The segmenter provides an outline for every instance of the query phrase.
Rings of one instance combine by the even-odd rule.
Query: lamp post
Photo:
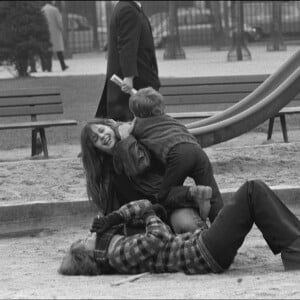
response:
[[[164,53],[163,57],[165,60],[172,59],[185,59],[185,53],[180,44],[178,31],[177,10],[177,2],[175,1],[170,1],[168,2],[169,6],[169,19],[168,17],[169,25],[169,37],[166,42],[165,52]]]

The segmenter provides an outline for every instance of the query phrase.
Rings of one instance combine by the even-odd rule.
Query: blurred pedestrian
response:
[[[50,39],[52,44],[52,48],[44,55],[42,64],[47,71],[52,72],[52,60],[53,52],[55,52],[60,63],[62,71],[66,70],[69,67],[65,63],[64,58],[64,54],[63,29],[62,16],[55,4],[56,1],[46,1],[46,4],[42,7],[42,11],[46,18],[49,28],[50,35]]]
[[[95,117],[105,117],[112,118],[119,121],[126,121],[131,120],[133,116],[129,109],[128,103],[129,101],[129,94],[125,93],[114,83],[109,80],[112,75],[115,74],[122,78],[127,85],[132,88],[138,89],[150,86],[157,90],[160,86],[157,63],[151,26],[147,16],[144,14],[140,1],[116,1],[111,18],[109,30],[108,53],[106,80]]]

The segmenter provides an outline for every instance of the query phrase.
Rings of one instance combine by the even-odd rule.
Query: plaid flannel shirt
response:
[[[127,204],[118,209],[127,222],[133,218],[144,218],[146,225],[146,232],[143,234],[138,234],[131,236],[121,236],[112,249],[108,248],[108,259],[111,266],[120,273],[135,274],[135,273],[148,272],[158,273],[165,272],[184,272],[188,274],[203,274],[211,272],[222,272],[223,270],[215,261],[204,244],[201,235],[203,229],[199,229],[192,233],[187,233],[175,235],[171,232],[170,228],[165,224],[153,213],[145,214],[145,207],[152,204],[146,200],[139,200]]]

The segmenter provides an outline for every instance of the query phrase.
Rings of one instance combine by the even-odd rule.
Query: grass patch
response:
[[[64,108],[64,115],[41,116],[39,119],[57,119],[61,118],[74,119],[79,122],[79,126],[54,127],[46,129],[47,138],[49,145],[62,144],[60,143],[73,144],[79,144],[79,138],[82,125],[85,121],[93,118],[97,108],[100,96],[102,92],[105,80],[105,75],[84,75],[80,76],[73,76],[51,77],[36,78],[36,77],[21,79],[6,79],[0,80],[0,89],[4,90],[22,88],[45,87],[57,87],[61,90]],[[0,130],[1,150],[7,150],[22,147],[31,147],[31,131],[28,129],[20,129],[16,130]],[[287,116],[287,123],[288,129],[300,128],[300,115]],[[1,123],[26,120],[26,118],[0,118]],[[267,132],[267,128],[268,122],[265,122],[253,130],[260,132]],[[276,119],[274,126],[274,131],[281,130],[279,120]]]

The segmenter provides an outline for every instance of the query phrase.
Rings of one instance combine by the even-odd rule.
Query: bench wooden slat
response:
[[[167,113],[174,118],[178,119],[182,119],[201,118],[206,118],[214,115],[214,114],[222,112],[223,111],[195,111],[191,112],[185,112],[171,113]],[[300,113],[300,107],[285,107],[279,111],[276,115],[277,116],[284,114],[293,114]]]
[[[167,113],[172,117],[178,119],[182,119],[199,118],[206,118],[211,116],[219,112],[220,111],[211,111],[207,112],[185,112],[171,113]]]
[[[28,96],[35,96],[42,95],[40,96],[55,95],[59,95],[61,94],[59,88],[55,87],[51,88],[52,87],[40,87],[42,88],[37,88],[31,89],[23,88],[11,90],[1,90],[0,93],[0,99],[3,98],[12,98]]]
[[[3,107],[18,106],[32,105],[39,104],[37,105],[50,104],[58,104],[62,102],[60,95],[36,95],[38,96],[34,96],[28,97],[29,96],[24,97],[10,98],[0,98],[0,109],[2,110]],[[1,110],[0,112],[0,117],[1,115]]]
[[[244,92],[240,93],[215,94],[193,95],[164,95],[164,100],[166,104],[166,105],[189,104],[193,104],[197,103],[201,104],[208,103],[225,103],[225,102],[234,104],[235,103],[241,100],[245,97],[251,93],[249,92]],[[300,93],[293,99],[294,103],[297,100],[300,106]]]
[[[250,93],[229,93],[227,94],[216,94],[194,95],[179,95],[175,97],[173,96],[165,96],[164,98],[166,106],[171,105],[183,105],[198,104],[229,103],[233,104],[239,101],[244,97],[248,95]]]
[[[291,114],[300,113],[300,107],[292,107],[286,106],[288,107],[284,107],[283,110],[282,108],[278,114]]]
[[[176,97],[180,95],[194,95],[192,94],[199,95],[211,94],[238,93],[242,93],[240,92],[249,93],[251,92],[255,89],[261,84],[257,83],[249,83],[251,84],[243,83],[245,84],[233,85],[229,85],[219,84],[212,86],[213,85],[189,86],[166,87],[161,87],[160,91],[164,96],[165,97],[172,95],[172,96]]]
[[[216,111],[222,111],[234,105],[234,103],[218,103],[217,105],[214,103],[199,104],[195,103],[196,104],[186,104],[170,105],[166,106],[166,112],[168,113],[189,112],[195,112],[199,111],[203,112]],[[291,107],[295,107],[300,106],[300,102],[298,101],[292,101],[286,105],[285,108]]]
[[[260,83],[264,81],[269,75],[265,74],[256,74],[252,75],[245,75],[223,76],[200,77],[193,77],[171,78],[162,78],[161,81],[161,86],[181,86],[179,85],[188,86],[192,85],[211,84],[213,85],[218,84],[233,83],[237,84],[242,83],[250,83],[248,82],[256,83]]]
[[[222,111],[231,106],[232,106],[232,104],[226,103],[220,103],[217,105],[213,103],[209,104],[200,104],[202,105],[196,104],[188,104],[178,105],[168,106],[166,107],[166,111],[167,113],[180,112],[185,112],[204,111],[214,111],[219,110],[217,111]]]
[[[78,124],[77,121],[73,120],[54,120],[52,121],[44,121],[26,122],[10,123],[4,124],[0,124],[0,130],[9,129],[14,129],[31,128],[35,128],[44,127],[42,128],[57,126],[63,126],[76,125]]]
[[[2,107],[0,112],[0,116],[2,117],[17,116],[36,115],[55,114],[59,114],[63,113],[63,107],[61,102],[60,104],[46,105],[25,106],[7,107]]]

